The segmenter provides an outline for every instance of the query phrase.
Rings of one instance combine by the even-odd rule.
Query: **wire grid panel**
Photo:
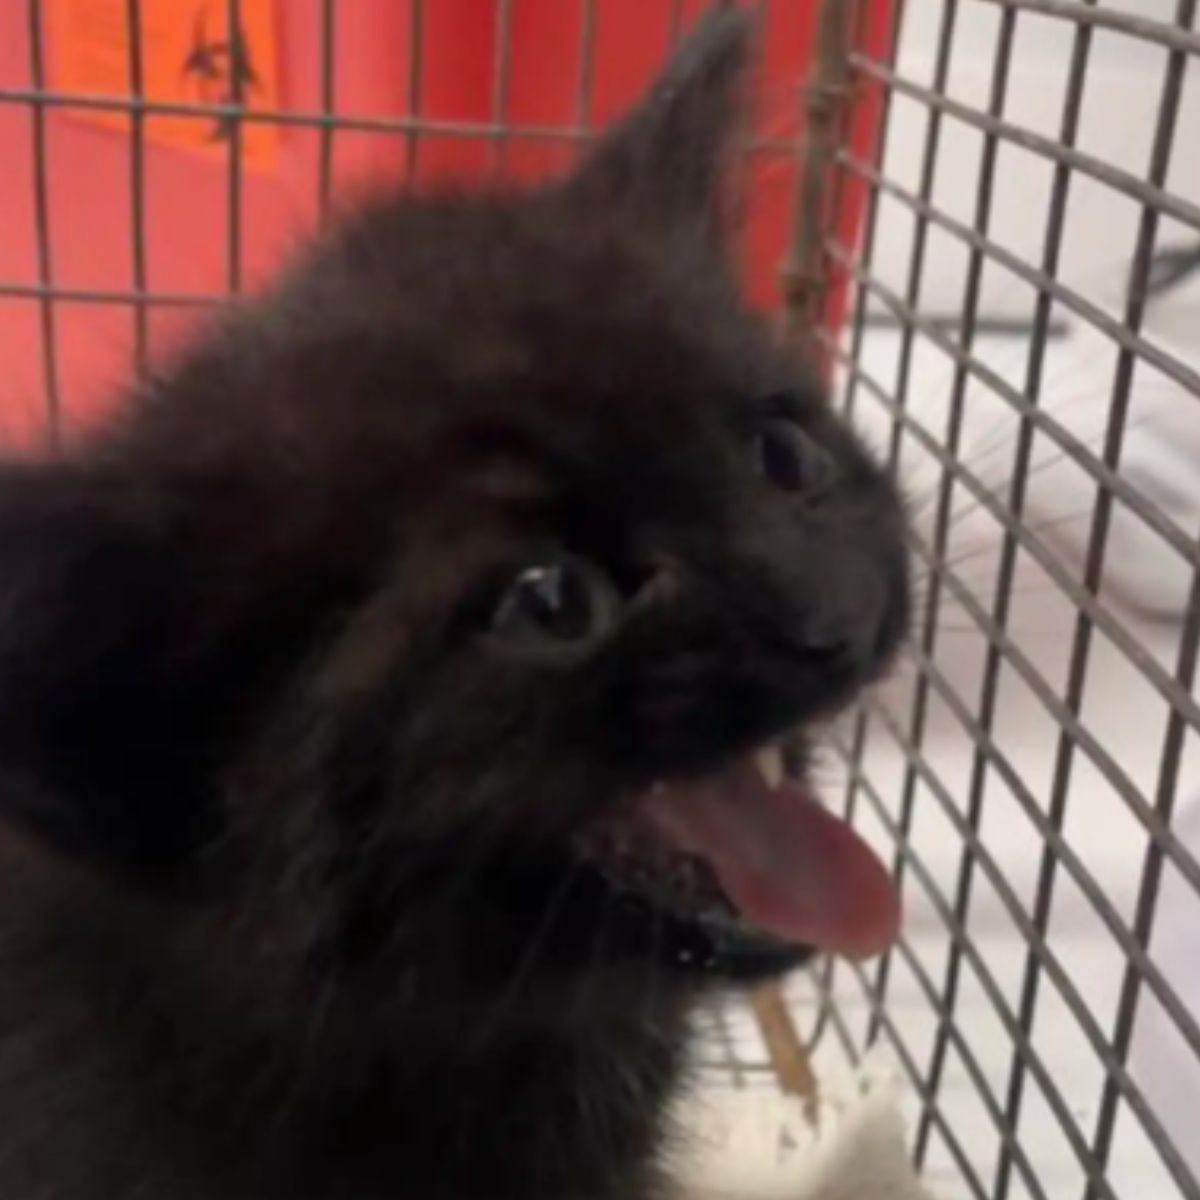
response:
[[[383,182],[476,184],[497,179],[527,183],[564,171],[590,137],[628,106],[683,32],[712,0],[290,0],[17,0],[0,6],[0,185],[0,352],[8,365],[0,441],[39,442],[90,420],[110,402],[120,380],[167,356],[200,315],[267,279],[291,246],[353,194]],[[800,0],[765,0],[768,39],[748,160],[754,204],[742,244],[746,277],[755,301],[766,310],[780,305],[779,271],[788,245],[796,166],[797,86],[810,45],[813,10]]]
[[[1187,989],[1200,921],[1200,711],[1194,687],[1200,627],[1200,436],[1200,288],[1200,78],[1194,0],[1107,4],[1059,0],[910,0],[885,59],[849,54],[857,86],[883,89],[885,117],[873,159],[837,151],[835,172],[869,185],[869,215],[862,247],[827,240],[829,261],[855,281],[851,327],[827,345],[838,366],[837,401],[877,442],[911,495],[920,592],[914,635],[902,668],[833,739],[846,809],[894,860],[910,911],[903,940],[876,965],[828,965],[816,972],[818,1057],[855,1059],[873,1042],[891,1052],[916,1093],[915,1154],[959,1196],[1200,1198],[1195,1106],[1200,1096],[1200,1013]]]

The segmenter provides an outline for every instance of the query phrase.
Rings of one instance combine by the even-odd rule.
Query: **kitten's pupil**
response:
[[[564,641],[580,640],[593,633],[599,616],[591,581],[581,566],[569,561],[528,566],[519,573],[501,599],[493,620],[493,628],[500,633],[543,635]]]
[[[832,481],[833,463],[829,455],[790,420],[778,418],[766,422],[757,436],[754,449],[757,468],[764,478],[780,489],[793,492],[803,492],[810,498],[815,498],[825,491]]]

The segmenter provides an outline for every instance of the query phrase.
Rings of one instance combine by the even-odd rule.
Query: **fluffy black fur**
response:
[[[723,254],[722,166],[747,50],[747,22],[724,8],[685,46],[654,92],[565,183],[534,194],[382,199],[351,215],[302,257],[271,292],[224,319],[99,437],[60,459],[0,469],[0,1190],[4,1200],[552,1200],[643,1200],[654,1195],[664,1102],[676,1080],[686,1013],[705,990],[775,967],[707,942],[702,931],[614,896],[578,856],[577,835],[655,779],[713,770],[760,741],[837,706],[880,669],[906,620],[900,508],[890,486],[739,302]],[[492,620],[509,581],[526,567],[570,556],[594,591],[584,637],[511,636]],[[835,472],[819,501],[777,490],[755,467],[757,430],[774,418],[798,424]]]

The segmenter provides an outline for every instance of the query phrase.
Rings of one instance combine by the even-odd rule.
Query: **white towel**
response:
[[[681,1186],[680,1200],[933,1200],[912,1170],[899,1105],[899,1085],[893,1075],[868,1067],[841,1090],[822,1099],[814,1128],[795,1099],[767,1089],[739,1091],[731,1087],[699,1089],[685,1099],[678,1114],[690,1145],[675,1171]]]

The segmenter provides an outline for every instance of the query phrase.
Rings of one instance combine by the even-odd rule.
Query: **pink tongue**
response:
[[[643,812],[662,837],[681,850],[704,857],[715,871],[725,892],[744,918],[776,937],[850,958],[865,958],[887,949],[898,933],[901,900],[884,866],[860,836],[846,823],[815,802],[794,782],[771,789],[753,764],[747,763],[722,777],[694,784],[660,786],[644,797]]]

